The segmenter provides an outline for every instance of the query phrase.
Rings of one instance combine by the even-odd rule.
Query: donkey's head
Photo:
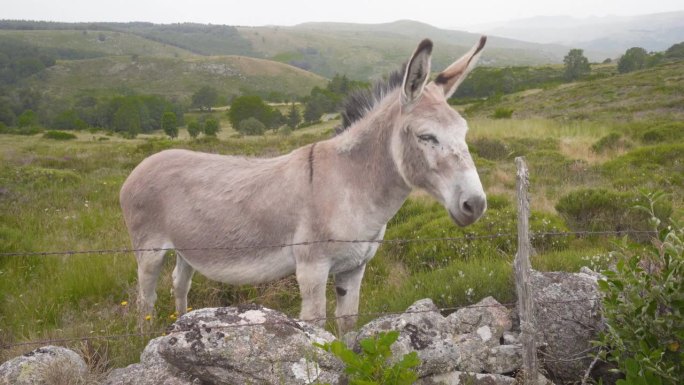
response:
[[[454,93],[469,71],[473,68],[486,41],[484,35],[476,46],[438,75],[434,81],[429,82],[432,45],[430,40],[422,41],[407,64],[401,88],[401,116],[393,136],[392,151],[395,162],[405,181],[411,186],[424,189],[445,206],[454,221],[461,226],[469,225],[481,217],[486,208],[486,196],[465,140],[468,127],[466,121],[453,109],[447,103],[447,99]]]

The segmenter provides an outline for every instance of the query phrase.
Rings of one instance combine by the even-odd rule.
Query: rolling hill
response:
[[[327,80],[317,75],[285,64],[259,59],[236,56],[214,56],[210,57],[196,56],[178,58],[143,56],[135,58],[128,56],[108,56],[94,59],[60,61],[32,80],[35,88],[39,87],[44,95],[54,99],[62,99],[85,94],[90,95],[105,94],[115,90],[122,92],[129,91],[146,94],[155,94],[181,101],[186,101],[202,86],[209,85],[217,89],[221,95],[229,97],[248,91],[263,94],[274,92],[284,95],[301,96],[308,94],[313,86],[325,86]]]
[[[328,77],[338,73],[345,73],[353,79],[368,80],[395,69],[408,58],[420,40],[428,37],[436,43],[433,59],[433,68],[445,67],[471,47],[480,38],[479,34],[441,29],[419,22],[405,20],[383,24],[307,23],[292,27],[237,27],[241,35],[250,41],[254,50],[267,58],[299,66]],[[559,63],[570,48],[554,45],[544,45],[494,37],[490,37],[481,61],[485,65],[517,65]]]
[[[651,121],[663,120],[684,121],[684,61],[679,60],[643,70],[624,74],[619,74],[601,79],[562,84],[548,89],[527,90],[470,107],[468,111],[470,116],[491,116],[496,108],[512,109],[516,118],[543,117],[563,120],[570,119],[586,119],[623,122],[632,120]]]

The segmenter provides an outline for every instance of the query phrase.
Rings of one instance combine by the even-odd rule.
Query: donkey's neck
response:
[[[354,193],[362,197],[378,211],[379,219],[386,222],[396,213],[411,192],[411,188],[401,175],[393,158],[391,149],[393,133],[400,117],[400,107],[395,98],[388,97],[386,101],[368,113],[365,117],[349,127],[348,131],[339,136],[332,139],[341,166],[350,180],[350,185],[354,186]]]

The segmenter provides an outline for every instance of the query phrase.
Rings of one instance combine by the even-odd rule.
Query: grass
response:
[[[666,174],[668,169],[678,170],[682,163],[681,143],[642,143],[639,126],[580,121],[560,123],[545,119],[498,119],[470,118],[469,140],[490,203],[486,216],[473,227],[459,228],[452,224],[443,207],[419,192],[412,196],[388,225],[386,239],[461,238],[468,235],[501,233],[505,236],[486,240],[424,242],[383,245],[368,267],[362,288],[361,314],[403,310],[418,298],[431,297],[441,308],[471,304],[490,294],[503,303],[515,300],[511,265],[515,247],[515,224],[513,156],[526,155],[532,175],[532,231],[565,231],[565,224],[553,207],[566,192],[588,187],[611,187],[625,177],[633,178],[631,189],[651,185],[647,172]],[[169,140],[156,133],[129,140],[101,133],[79,132],[73,140],[57,141],[34,136],[2,135],[0,142],[0,252],[118,249],[130,245],[118,204],[118,191],[128,172],[147,155],[172,146],[226,154],[273,156],[329,136],[335,121],[298,130],[286,137],[271,132],[261,137],[237,137],[228,126],[215,138],[189,139],[183,129],[179,139]],[[132,253],[113,253],[0,258],[0,345],[45,339],[136,332],[136,265]],[[211,281],[197,274],[188,300],[192,307],[225,306],[254,301],[296,316],[300,298],[293,277],[268,285],[235,287]],[[572,237],[549,237],[533,240],[537,253],[532,262],[540,270],[578,271],[581,266],[603,267],[610,261],[606,256],[610,247],[607,239],[579,239]],[[148,338],[91,340],[88,350],[97,353],[108,369],[136,362]],[[173,258],[167,258],[158,289],[157,316],[148,322],[147,330],[160,331],[173,320],[173,299],[170,293]],[[616,130],[631,138],[636,148],[598,154],[580,150]],[[682,209],[681,186],[675,176],[666,177],[654,186],[669,186],[675,208]],[[34,348],[25,346],[0,351],[0,362]],[[329,315],[334,310],[334,288],[329,284]],[[76,341],[66,345],[79,347]]]

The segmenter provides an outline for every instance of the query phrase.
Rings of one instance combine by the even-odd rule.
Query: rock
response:
[[[605,327],[601,314],[601,302],[595,275],[583,273],[547,272],[534,271],[531,277],[531,287],[535,300],[535,315],[537,327],[537,344],[541,353],[540,360],[553,380],[559,382],[569,382],[576,381],[582,377],[593,359],[587,355],[592,349],[591,341],[598,339],[598,333]]]
[[[102,385],[199,385],[201,382],[189,374],[181,371],[171,365],[167,362],[159,355],[158,349],[162,336],[149,341],[141,356],[141,362],[137,364],[132,364],[127,367],[113,370],[108,374]]]
[[[398,340],[391,347],[394,359],[398,361],[401,357],[413,351],[417,352],[422,363],[417,371],[420,376],[451,371],[455,369],[456,359],[461,356],[453,339],[452,327],[439,312],[431,299],[424,299],[418,301],[409,307],[405,313],[383,316],[368,323],[361,328],[349,346],[356,351],[360,351],[359,342],[366,338],[372,337],[381,332],[385,332],[394,330],[400,333]]]
[[[54,346],[45,346],[5,362],[0,367],[0,384],[5,385],[25,385],[59,383],[73,383],[78,382],[84,379],[88,376],[88,368],[85,362],[76,352],[62,347]]]
[[[457,371],[478,373],[484,371],[492,373],[509,373],[520,367],[520,349],[514,349],[509,346],[501,349],[500,344],[503,333],[511,328],[510,312],[490,296],[474,306],[462,309],[448,317],[443,317],[430,299],[419,300],[409,307],[405,313],[385,316],[372,321],[362,327],[356,335],[344,340],[351,340],[348,345],[356,351],[360,351],[359,341],[382,332],[393,330],[400,332],[399,338],[392,347],[393,356],[396,361],[406,354],[415,351],[422,362],[417,371],[420,377],[424,377]]]
[[[334,336],[319,328],[304,322],[294,320],[279,312],[254,305],[250,306],[200,309],[183,315],[174,323],[166,336],[159,338],[159,353],[166,362],[204,382],[215,384],[308,384],[316,382],[338,384],[343,369],[342,363],[329,353],[313,346],[313,342],[324,343],[334,341]]]
[[[522,366],[522,348],[518,345],[502,345],[491,348],[484,364],[484,371],[488,373],[511,373],[518,369]]]
[[[503,306],[492,297],[487,297],[476,304],[471,306],[462,308],[448,316],[447,320],[451,323],[458,334],[470,333],[475,332],[482,336],[484,341],[490,346],[495,346],[499,344],[504,333],[511,330],[512,324],[510,310]]]
[[[517,383],[515,378],[496,374],[487,374],[456,371],[435,375],[429,377],[423,378],[416,383],[416,385],[516,385]]]

